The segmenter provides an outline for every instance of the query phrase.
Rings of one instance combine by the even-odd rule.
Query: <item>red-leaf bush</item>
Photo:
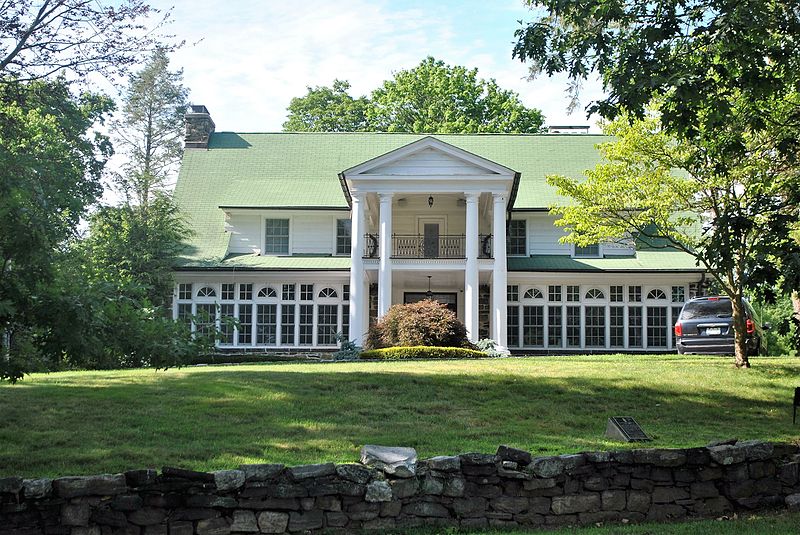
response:
[[[392,306],[384,317],[370,327],[365,345],[365,349],[375,349],[391,347],[422,346],[453,347],[473,348],[468,339],[466,327],[445,305],[432,300],[424,300],[413,304],[400,304]]]

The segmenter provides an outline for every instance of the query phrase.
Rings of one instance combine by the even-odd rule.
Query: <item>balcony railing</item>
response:
[[[406,259],[423,259],[427,258],[444,259],[462,259],[466,257],[465,243],[467,239],[465,235],[442,235],[435,237],[420,235],[403,235],[393,234],[392,239],[392,257]],[[375,234],[366,234],[365,239],[365,245],[364,258],[379,258],[379,236]],[[478,258],[492,258],[492,235],[479,235],[478,240]]]

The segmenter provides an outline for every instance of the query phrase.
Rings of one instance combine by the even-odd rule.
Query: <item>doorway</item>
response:
[[[422,250],[424,258],[438,258],[440,255],[440,250],[441,236],[446,234],[446,217],[420,217],[418,220],[418,234],[422,236]]]

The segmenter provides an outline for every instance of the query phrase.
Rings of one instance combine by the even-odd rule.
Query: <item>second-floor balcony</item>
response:
[[[392,234],[392,258],[409,259],[466,259],[466,245],[467,237],[463,235],[443,235],[433,236]],[[365,239],[365,245],[364,258],[380,258],[379,234],[366,234]],[[482,235],[477,236],[478,244],[478,258],[492,258],[492,234]]]

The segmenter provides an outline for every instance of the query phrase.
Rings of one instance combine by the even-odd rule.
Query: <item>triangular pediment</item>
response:
[[[506,167],[432,137],[427,137],[370,160],[343,172],[347,178],[388,177],[412,176],[417,177],[446,177],[455,176],[508,177],[514,175],[514,171]]]

